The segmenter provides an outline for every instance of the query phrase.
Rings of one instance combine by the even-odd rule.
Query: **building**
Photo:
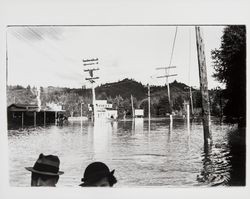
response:
[[[58,118],[59,114],[63,114],[66,110],[62,110],[61,106],[57,106],[50,104],[47,105],[43,107],[39,107],[38,105],[34,104],[11,104],[11,105],[7,107],[8,127],[9,128],[18,128],[26,126],[31,126],[44,125],[54,123],[56,123]]]
[[[94,110],[95,114],[95,119],[117,119],[118,115],[117,110],[116,110],[112,108],[112,104],[107,103],[107,100],[95,100],[95,106],[96,110]]]
[[[142,109],[135,109],[135,117],[138,117],[136,118],[141,117],[139,118],[144,117],[144,110]]]

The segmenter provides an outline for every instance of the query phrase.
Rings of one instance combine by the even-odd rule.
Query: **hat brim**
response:
[[[84,186],[89,186],[87,185],[92,184],[88,182],[84,182],[78,185],[83,187]],[[115,169],[110,172],[110,173],[113,177],[113,175],[115,171]]]
[[[32,168],[34,167],[25,167],[25,169],[31,172],[37,173],[40,174],[54,176],[58,176],[64,174],[64,172],[62,171],[58,171],[57,173],[47,172],[39,171]]]
[[[78,185],[81,186],[82,186],[82,187],[86,185],[86,183],[82,183]]]

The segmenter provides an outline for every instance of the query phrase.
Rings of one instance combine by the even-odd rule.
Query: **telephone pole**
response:
[[[185,89],[189,89],[188,93],[189,91],[189,95],[191,110],[191,115],[195,114],[194,113],[193,106],[193,102],[192,91],[192,87],[191,86],[187,86],[186,88],[185,86]]]
[[[96,114],[96,105],[95,101],[96,101],[95,91],[94,84],[96,79],[99,79],[99,77],[94,77],[94,71],[96,71],[100,69],[98,68],[91,68],[89,69],[84,69],[84,72],[88,72],[90,76],[89,78],[85,78],[85,80],[87,80],[91,83],[92,87],[92,97],[93,113],[93,119],[95,118]],[[98,63],[98,58],[94,59],[88,59],[84,60],[83,58],[83,64],[84,66],[97,65]]]
[[[170,76],[169,71],[169,69],[176,68],[176,66],[171,66],[167,67],[160,67],[156,68],[156,70],[160,70],[164,69],[165,71],[165,75],[156,77],[159,78],[166,78],[167,89],[168,95],[168,99],[170,107],[170,114],[172,117],[172,106],[170,94],[170,89],[169,82],[168,78],[173,76],[177,76],[177,74],[171,74]]]
[[[193,101],[192,92],[192,88],[193,87],[189,86],[190,100],[191,109],[191,113],[192,117],[194,113],[193,106]]]
[[[196,35],[197,53],[198,57],[199,75],[200,83],[200,87],[202,98],[202,105],[203,121],[204,141],[205,146],[208,146],[209,143],[212,143],[208,141],[212,141],[212,135],[210,129],[210,108],[209,101],[208,84],[207,77],[206,62],[205,55],[204,44],[202,36],[200,27],[196,25],[195,29]]]
[[[135,115],[133,102],[133,96],[131,94],[131,98],[132,112],[132,116],[134,119]]]
[[[167,90],[168,94],[168,98],[170,110],[170,116],[169,114],[170,120],[170,132],[172,132],[173,123],[172,112],[172,106],[170,94],[170,88],[168,78],[173,76],[177,76],[177,74],[174,74],[170,75],[169,73],[169,69],[176,68],[176,66],[171,66],[167,67],[159,67],[155,69],[158,70],[164,69],[165,70],[165,74],[164,76],[160,76],[156,78],[166,78]]]
[[[150,103],[150,84],[147,85],[148,89],[148,119],[150,122],[151,116]]]

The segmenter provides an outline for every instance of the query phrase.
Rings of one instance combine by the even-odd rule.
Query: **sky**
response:
[[[84,79],[90,75],[82,70],[90,68],[83,65],[82,59],[89,59],[98,58],[99,62],[95,67],[101,69],[94,72],[94,76],[100,77],[95,83],[98,85],[110,82],[115,82],[127,78],[131,78],[144,84],[163,85],[166,83],[166,78],[156,78],[165,74],[165,70],[156,70],[157,67],[169,67],[176,26],[22,26],[7,27],[7,53],[8,57],[7,70],[7,85],[38,86],[56,86],[73,88],[90,87],[90,83]],[[195,35],[195,30],[194,26],[178,26],[171,65],[177,67],[169,70],[169,74],[178,74],[169,78],[169,82],[176,80],[191,86],[199,87],[199,77]],[[219,86],[224,87],[212,77],[214,71],[210,51],[220,47],[223,26],[203,26],[202,29],[204,37],[206,60],[208,76],[208,86],[210,89]]]

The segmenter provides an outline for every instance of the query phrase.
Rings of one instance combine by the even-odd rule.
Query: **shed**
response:
[[[12,104],[7,107],[8,121],[8,128],[12,128],[28,126],[35,125],[33,126],[40,125],[44,125],[54,123],[56,123],[56,120],[59,112],[64,112],[64,110],[59,111],[51,109],[47,107],[40,107],[39,109],[39,106],[35,104]]]

